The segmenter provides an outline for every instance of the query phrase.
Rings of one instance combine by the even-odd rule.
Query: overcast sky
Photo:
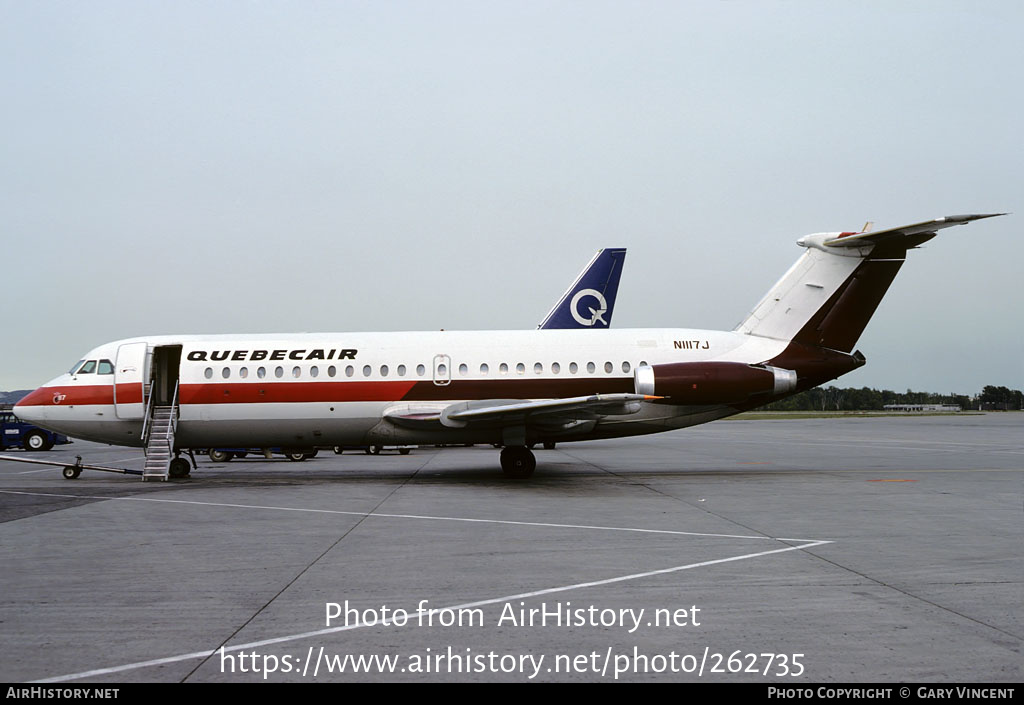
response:
[[[974,393],[986,383],[1024,388],[1022,245],[1024,178],[1024,2],[619,1],[409,2],[144,2],[0,0],[0,225],[5,316],[0,332],[0,389],[33,388],[59,374],[97,343],[144,334],[435,329],[533,328],[598,247],[628,247],[613,325],[732,329],[800,254],[794,240],[810,232],[896,226],[950,214],[1013,211],[1017,214],[948,230],[911,256],[858,345],[869,362],[838,385]]]

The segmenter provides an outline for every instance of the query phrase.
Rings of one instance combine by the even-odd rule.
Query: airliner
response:
[[[499,464],[508,477],[525,478],[533,474],[537,461],[529,446],[657,433],[713,421],[775,401],[838,377],[866,363],[855,344],[910,251],[934,237],[939,230],[1002,214],[956,215],[878,231],[815,233],[796,240],[805,251],[733,331],[678,329],[569,329],[321,333],[281,335],[186,335],[133,338],[109,342],[88,352],[71,369],[24,397],[14,409],[20,418],[76,438],[147,449],[145,480],[188,476],[191,467],[181,451],[197,447],[270,445],[301,450],[333,445],[486,443],[502,446]],[[78,477],[70,467],[64,477]]]

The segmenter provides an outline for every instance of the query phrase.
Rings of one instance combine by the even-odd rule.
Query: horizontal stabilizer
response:
[[[977,220],[1005,215],[1005,213],[989,214],[954,215],[905,226],[872,232],[852,233],[844,233],[835,238],[825,240],[824,245],[831,247],[859,247],[869,244],[876,244],[888,243],[898,240],[904,240],[899,244],[908,248],[916,246],[934,237],[938,230],[968,223]]]

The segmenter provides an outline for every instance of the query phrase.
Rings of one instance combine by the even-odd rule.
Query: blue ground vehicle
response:
[[[49,431],[20,420],[11,411],[0,411],[0,451],[5,449],[19,446],[29,451],[43,451],[48,450],[57,444],[66,444],[72,442],[67,436]]]

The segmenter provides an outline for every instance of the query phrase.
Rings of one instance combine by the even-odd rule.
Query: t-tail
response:
[[[784,352],[765,363],[798,371],[798,392],[838,377],[865,363],[865,357],[854,350],[856,343],[905,260],[908,251],[931,239],[942,229],[1005,213],[950,216],[905,226],[872,232],[815,233],[801,238],[796,242],[807,250],[737,327],[736,332],[790,342]]]
[[[537,328],[544,329],[581,329],[610,327],[615,300],[626,253],[626,248],[604,248],[597,253]]]

